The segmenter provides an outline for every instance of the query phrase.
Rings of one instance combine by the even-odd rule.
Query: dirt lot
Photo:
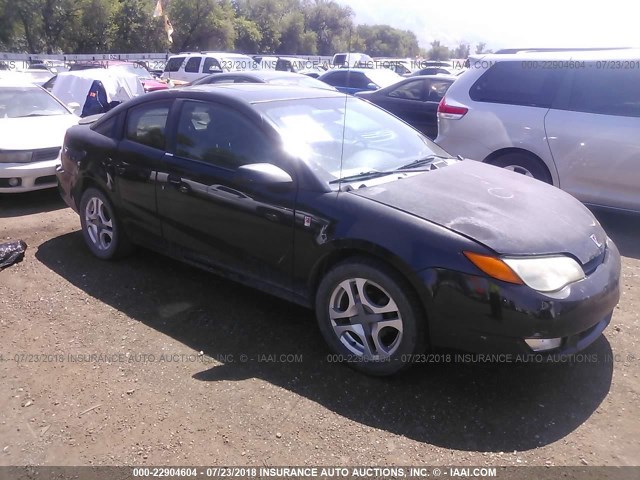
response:
[[[112,263],[95,260],[84,247],[76,214],[62,204],[55,191],[14,196],[0,196],[0,239],[23,239],[30,245],[24,262],[0,272],[0,380],[0,465],[445,465],[640,465],[640,218],[599,213],[600,220],[623,253],[622,297],[609,329],[585,353],[584,361],[551,365],[491,364],[424,364],[392,379],[369,378],[330,361],[311,312],[144,250],[123,261]]]

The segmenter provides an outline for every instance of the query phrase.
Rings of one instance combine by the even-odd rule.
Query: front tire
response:
[[[414,355],[424,351],[426,340],[426,321],[420,304],[412,289],[400,275],[382,263],[367,259],[353,259],[337,265],[327,273],[320,283],[316,297],[316,314],[319,328],[326,342],[334,353],[333,357],[364,373],[379,376],[394,374],[411,365]]]
[[[88,188],[82,195],[79,209],[83,236],[86,244],[93,255],[104,260],[113,260],[125,256],[131,252],[132,247],[116,215],[115,209],[106,195],[101,191],[95,188]]]

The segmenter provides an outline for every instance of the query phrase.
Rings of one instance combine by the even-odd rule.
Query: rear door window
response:
[[[403,84],[392,90],[388,94],[389,97],[421,101],[425,99],[425,82],[421,79],[417,79]]]
[[[511,61],[509,62],[499,62],[494,65],[477,80],[471,88],[469,94],[471,99],[478,102],[486,102],[549,108],[557,91],[560,81],[567,70],[558,68],[544,68],[545,62],[533,62]]]
[[[198,56],[194,56],[196,57],[190,57],[185,66],[185,73],[198,73],[202,57]]]

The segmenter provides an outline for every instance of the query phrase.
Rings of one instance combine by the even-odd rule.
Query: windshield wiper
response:
[[[411,169],[429,164],[438,159],[447,160],[452,157],[447,157],[439,155],[433,154],[413,161],[407,164],[397,168],[395,171],[400,171],[408,169]]]
[[[330,181],[329,183],[332,184],[343,182],[346,182],[363,179],[373,178],[386,175],[393,173],[392,171],[387,171],[371,170],[369,171],[361,172],[357,174],[351,175]]]

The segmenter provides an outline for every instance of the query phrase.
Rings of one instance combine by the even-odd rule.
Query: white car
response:
[[[14,193],[56,187],[57,183],[55,172],[56,166],[60,164],[60,151],[67,128],[78,123],[78,117],[66,106],[48,92],[37,85],[0,78],[0,193]]]
[[[609,50],[538,52],[491,55],[470,59],[468,71],[458,77],[439,104],[437,143],[452,154],[502,167],[554,185],[568,192],[586,204],[640,212],[640,60],[640,49],[613,49]]]
[[[121,103],[144,94],[145,92],[142,82],[136,74],[123,68],[90,68],[92,69],[63,72],[58,75],[51,90],[52,94],[67,105],[74,104],[79,104],[77,112],[82,117],[105,112],[112,107],[107,103],[114,102]]]

